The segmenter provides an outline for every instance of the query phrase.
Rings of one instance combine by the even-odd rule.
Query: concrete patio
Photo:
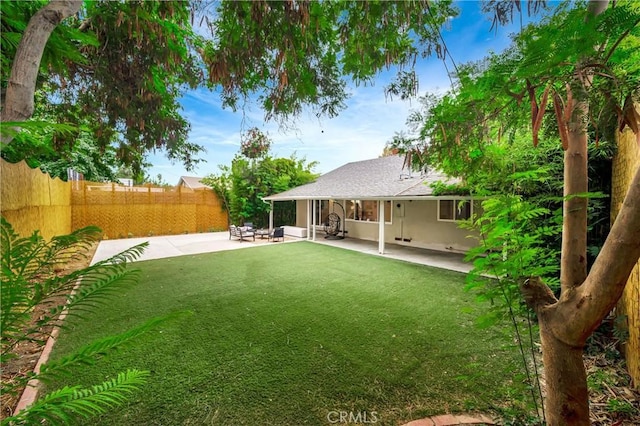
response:
[[[229,232],[225,232],[190,234],[109,240],[101,241],[91,263],[106,259],[135,245],[148,241],[149,246],[137,261],[141,261],[212,252],[248,248],[264,245],[287,244],[307,240],[290,237],[286,237],[284,242],[273,242],[266,239],[247,240],[241,241],[235,238],[229,240]],[[394,259],[466,273],[471,270],[471,265],[463,261],[463,255],[458,253],[436,251],[393,244],[385,244],[385,255],[378,254],[378,242],[360,240],[347,238],[342,240],[328,240],[319,235],[314,243],[323,244],[373,255],[382,256]]]

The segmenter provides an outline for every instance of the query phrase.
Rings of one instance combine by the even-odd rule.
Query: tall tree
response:
[[[587,145],[590,134],[597,139],[607,138],[627,126],[635,132],[640,142],[640,117],[633,106],[639,97],[640,69],[638,65],[638,48],[640,44],[640,8],[633,2],[618,2],[615,7],[606,8],[606,2],[594,2],[570,9],[565,5],[551,18],[525,30],[515,38],[513,47],[504,54],[490,56],[483,64],[464,67],[458,77],[459,85],[454,93],[433,104],[422,128],[422,136],[429,143],[414,149],[413,162],[434,162],[453,173],[480,167],[486,151],[491,149],[491,141],[509,135],[509,130],[522,126],[523,115],[528,114],[533,143],[537,145],[540,132],[557,133],[564,151],[563,239],[561,261],[561,290],[559,298],[536,276],[522,282],[521,291],[525,300],[538,315],[547,389],[546,410],[548,423],[552,425],[590,425],[586,374],[582,358],[586,340],[620,299],[629,274],[640,257],[640,169],[636,172],[620,212],[593,266],[587,271],[588,158]],[[522,108],[526,99],[528,109]]]
[[[232,222],[239,224],[250,221],[256,226],[261,227],[267,226],[270,206],[262,200],[263,197],[284,191],[308,183],[318,176],[312,171],[316,164],[293,156],[289,158],[274,158],[270,155],[269,148],[271,144],[269,137],[257,128],[252,128],[243,134],[243,139],[239,153],[235,156],[230,167],[221,166],[221,173],[217,175],[209,175],[203,179],[203,183],[209,185],[220,196]]]

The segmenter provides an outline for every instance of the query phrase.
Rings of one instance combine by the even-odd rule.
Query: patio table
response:
[[[264,238],[269,236],[269,230],[265,229],[259,229],[255,230],[255,235],[259,237],[260,239],[264,239]]]

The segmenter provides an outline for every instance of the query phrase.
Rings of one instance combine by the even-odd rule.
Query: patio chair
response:
[[[269,239],[273,239],[274,241],[278,238],[281,238],[283,242],[284,240],[284,228],[282,227],[278,227],[280,228],[275,228],[269,237]]]
[[[324,230],[328,237],[335,237],[339,234],[340,230],[341,220],[340,216],[334,212],[329,214],[325,223]]]
[[[255,242],[255,234],[252,229],[244,227],[238,227],[234,225],[230,225],[229,230],[230,235],[229,237],[230,241],[232,237],[235,237],[242,241],[245,239],[252,238]]]
[[[246,228],[253,230],[254,228],[254,226],[252,222],[244,222],[243,226]]]

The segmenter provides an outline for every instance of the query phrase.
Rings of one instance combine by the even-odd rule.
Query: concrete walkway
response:
[[[141,261],[196,254],[247,248],[263,244],[276,244],[266,239],[256,238],[255,242],[251,240],[245,240],[241,241],[236,238],[229,240],[229,232],[202,233],[178,235],[146,237],[124,239],[106,240],[101,241],[92,260],[92,263],[106,259],[127,249],[143,242],[149,242],[149,246],[145,250],[142,256],[136,260]],[[285,242],[291,242],[296,240],[285,239]]]
[[[369,241],[347,238],[340,240],[327,240],[322,237],[317,237],[316,243],[324,244],[374,255],[435,267],[465,273],[469,272],[472,268],[471,264],[464,262],[464,255],[459,253],[438,251],[388,243],[385,244],[385,254],[378,253],[378,243],[373,241]]]
[[[101,241],[93,258],[92,263],[105,259],[143,242],[148,241],[149,245],[138,261],[150,260],[187,255],[254,247],[267,244],[281,244],[281,242],[272,242],[267,239],[246,240],[240,241],[236,238],[229,240],[229,232],[224,232],[191,234],[108,240]],[[379,255],[377,242],[347,238],[343,240],[326,240],[321,236],[314,242],[318,243],[374,255],[466,273],[471,270],[471,265],[463,261],[463,254],[436,251],[392,244],[385,244],[385,255]],[[306,240],[292,237],[286,237],[284,242],[289,243]]]

